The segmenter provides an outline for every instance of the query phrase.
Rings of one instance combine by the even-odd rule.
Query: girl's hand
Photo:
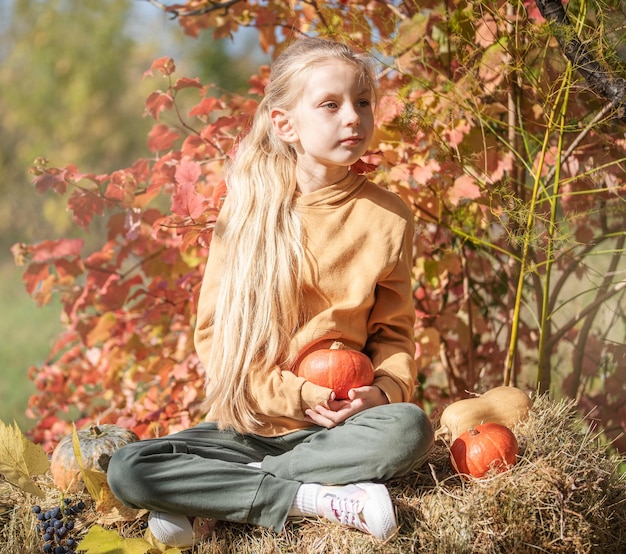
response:
[[[380,405],[387,404],[388,400],[384,393],[377,386],[366,386],[352,389],[348,392],[348,399],[342,400],[334,400],[334,392],[329,402],[329,408],[320,405],[313,409],[309,409],[305,411],[306,420],[317,425],[330,429],[343,422],[349,417],[366,409]]]

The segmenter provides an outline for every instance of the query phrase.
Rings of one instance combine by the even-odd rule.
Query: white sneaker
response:
[[[216,520],[199,517],[193,518],[178,514],[155,512],[150,512],[148,519],[148,527],[153,536],[160,542],[167,546],[176,547],[190,547],[207,535],[211,534],[216,524]]]
[[[192,546],[194,541],[194,534],[192,525],[188,517],[180,514],[176,514],[157,512],[150,512],[148,519],[148,527],[156,539],[167,546],[178,547],[183,547]]]
[[[355,528],[372,535],[380,540],[386,540],[393,535],[397,528],[394,508],[387,489],[383,484],[366,482],[341,486],[323,487],[318,500],[324,517],[336,523]]]

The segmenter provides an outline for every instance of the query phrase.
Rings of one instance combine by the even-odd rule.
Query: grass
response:
[[[33,426],[25,415],[28,399],[35,387],[28,379],[27,374],[28,368],[41,362],[47,354],[52,340],[61,329],[59,321],[60,309],[58,303],[39,308],[27,293],[21,280],[22,268],[17,267],[10,261],[0,259],[0,305],[2,312],[0,319],[0,398],[0,420],[7,422],[17,421],[21,429],[26,430]]]
[[[479,480],[464,481],[452,472],[448,460],[448,446],[438,440],[426,466],[404,478],[393,480],[388,485],[396,508],[399,530],[389,541],[382,543],[363,533],[316,519],[290,520],[280,534],[255,526],[218,522],[211,536],[193,548],[192,554],[341,554],[349,553],[398,554],[421,552],[432,554],[500,554],[508,551],[517,554],[618,554],[626,552],[626,482],[617,469],[622,458],[608,451],[577,415],[571,402],[555,402],[542,397],[536,399],[528,419],[514,427],[521,448],[517,464],[507,472]],[[35,520],[31,510],[32,498],[0,482],[0,554],[14,554],[40,551],[41,541],[35,530]],[[111,512],[95,512],[92,503],[79,520],[77,539],[97,522],[124,537],[135,538],[145,535],[141,523],[147,517],[143,513],[128,521],[113,517]],[[48,508],[59,504],[59,492],[49,485]],[[50,485],[52,479],[47,475],[40,479]]]

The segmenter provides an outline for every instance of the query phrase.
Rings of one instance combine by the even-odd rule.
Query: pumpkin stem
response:
[[[345,344],[340,341],[334,341],[329,348],[329,349],[334,350],[341,350],[345,349]]]
[[[481,434],[479,433],[481,432],[474,428],[469,428],[468,431],[470,435],[475,436]]]
[[[102,434],[102,432],[100,428],[96,425],[93,425],[90,427],[90,431],[92,435],[98,436]]]

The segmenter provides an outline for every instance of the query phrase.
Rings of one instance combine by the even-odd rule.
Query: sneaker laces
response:
[[[384,485],[365,482],[340,486],[324,487],[320,493],[319,505],[322,515],[329,520],[370,534],[381,540],[386,540],[394,534],[397,528],[395,513],[388,491]]]
[[[363,519],[361,514],[364,507],[364,502],[367,498],[367,493],[364,491],[354,491],[350,496],[336,495],[331,492],[325,495],[329,512],[324,508],[324,512],[328,519],[334,520],[337,523],[369,532],[366,522]]]

